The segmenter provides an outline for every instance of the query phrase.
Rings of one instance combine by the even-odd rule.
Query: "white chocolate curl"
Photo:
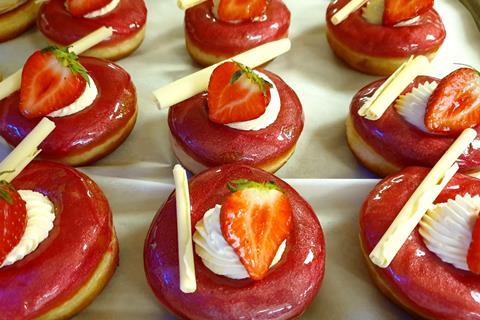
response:
[[[338,11],[332,16],[331,21],[334,25],[338,25],[346,19],[347,19],[349,15],[359,9],[365,4],[369,1],[367,0],[352,0],[348,3]]]
[[[431,206],[443,189],[458,170],[458,165],[455,163],[459,156],[465,152],[477,135],[476,131],[472,129],[465,129],[419,185],[375,247],[369,257],[374,264],[382,268],[387,268],[412,232],[421,220],[426,212]]]
[[[175,184],[175,188],[177,215],[178,252],[179,260],[180,290],[185,293],[192,293],[196,291],[196,279],[194,261],[191,222],[191,213],[190,200],[187,176],[184,168],[180,165],[175,165],[173,172]]]
[[[197,5],[202,3],[206,1],[207,0],[178,0],[177,3],[178,7],[183,10],[186,10]]]
[[[154,95],[161,109],[170,107],[195,95],[205,91],[208,87],[210,77],[215,68],[224,62],[233,60],[252,68],[259,66],[290,50],[291,44],[290,39],[282,39],[261,45],[231,58],[218,63],[175,81],[153,92]]]
[[[42,151],[37,148],[55,128],[55,123],[51,121],[47,118],[43,118],[39,123],[22,141],[0,164],[0,172],[4,172],[0,177],[4,181],[10,182]]]
[[[359,115],[369,120],[378,120],[388,108],[418,75],[427,70],[430,65],[428,58],[424,56],[418,56],[414,58],[412,56],[409,61],[403,64],[376,90],[372,97],[370,97],[358,111]]]

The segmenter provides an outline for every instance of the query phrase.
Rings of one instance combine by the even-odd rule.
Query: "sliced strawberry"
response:
[[[87,84],[88,78],[86,70],[78,61],[78,57],[66,49],[62,49],[55,47],[49,47],[41,51],[36,51],[25,63],[22,74],[22,80],[20,92],[20,102],[19,107],[20,111],[25,117],[29,119],[46,115],[56,110],[60,109],[69,105],[79,98],[85,89]]]
[[[263,79],[247,67],[235,62],[225,62],[217,67],[213,72],[211,76],[208,88],[208,109],[209,119],[215,123],[224,124],[250,120],[260,117],[265,111],[267,106],[270,101],[270,90],[271,84]]]
[[[289,234],[291,229],[292,211],[288,198],[273,182],[259,183],[241,179],[228,184],[232,192],[222,205],[220,220],[223,236],[237,254],[252,279],[257,280],[263,279],[266,275],[279,247]]]
[[[400,22],[413,18],[424,13],[433,8],[434,0],[385,0],[385,7],[383,17],[383,24],[387,26],[393,26]]]
[[[241,21],[250,20],[254,18],[262,16],[266,11],[270,1],[268,0],[221,0],[215,1],[212,1],[212,9],[214,5],[213,2],[218,2],[218,6],[217,17],[219,20],[227,22],[232,21]]]
[[[18,244],[22,237],[26,228],[27,218],[25,203],[21,198],[17,191],[10,185],[4,182],[0,183],[0,265],[4,262],[5,258],[17,244]]]
[[[82,17],[87,14],[94,11],[98,10],[104,7],[109,4],[113,0],[66,0],[66,7],[72,16],[77,17]]]
[[[431,95],[428,102],[425,118],[425,125],[430,131],[438,133],[450,133],[455,134],[460,132],[467,128],[473,127],[480,123],[480,73],[474,69],[468,68],[460,68],[450,74],[441,80],[435,91]]]
[[[480,219],[478,218],[477,218],[473,232],[472,237],[467,256],[467,263],[469,270],[473,272],[473,273],[480,274]]]

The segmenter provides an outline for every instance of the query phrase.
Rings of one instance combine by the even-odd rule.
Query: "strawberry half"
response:
[[[227,22],[232,21],[241,21],[250,20],[254,18],[262,16],[266,11],[270,1],[268,0],[218,0],[218,12],[217,16],[219,20]],[[213,1],[212,2],[212,9],[213,7]]]
[[[19,109],[24,116],[29,119],[46,115],[56,110],[60,109],[69,105],[79,98],[85,89],[88,82],[87,70],[79,63],[77,56],[66,49],[62,49],[52,46],[36,52],[29,57],[24,66],[22,74]]]
[[[393,26],[403,21],[408,20],[424,13],[433,8],[434,0],[385,0],[385,7],[383,17],[383,24],[387,26]]]
[[[21,198],[17,191],[9,184],[1,181],[0,186],[0,265],[4,262],[5,258],[20,241],[25,231],[27,220],[27,216],[25,203]]]
[[[281,189],[271,182],[261,183],[241,179],[232,181],[228,186],[232,192],[223,203],[220,215],[220,223],[224,237],[237,254],[252,279],[257,280],[263,279],[266,275],[281,243],[286,239],[291,230],[292,210],[288,199]]]
[[[461,68],[456,70],[441,80],[435,91],[431,95],[428,102],[425,118],[425,126],[431,131],[437,133],[448,133],[457,134],[467,128],[473,127],[480,123],[480,72],[470,68]]]
[[[94,11],[98,10],[104,7],[109,4],[113,0],[66,0],[66,7],[72,16],[77,17],[82,17],[87,14]]]
[[[467,256],[467,264],[470,271],[477,274],[480,274],[480,219],[477,217],[472,236],[472,239],[469,248]]]
[[[236,62],[226,62],[216,67],[211,76],[208,88],[208,114],[211,121],[221,124],[225,124],[256,119],[264,113],[270,101],[270,89],[272,85],[259,76],[246,66]]]

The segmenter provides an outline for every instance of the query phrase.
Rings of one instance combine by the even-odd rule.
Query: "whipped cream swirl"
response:
[[[412,89],[412,91],[406,94],[401,96],[396,100],[395,107],[396,111],[409,123],[421,130],[427,133],[432,133],[425,127],[425,116],[428,103],[430,97],[437,87],[438,86],[437,82],[433,81],[434,82],[426,82]]]
[[[47,238],[49,233],[53,227],[53,223],[55,219],[54,207],[52,202],[45,196],[41,193],[29,190],[18,190],[19,195],[26,202],[27,220],[27,224],[23,235],[19,242],[6,257],[0,268],[10,265],[22,259],[27,255],[35,251],[39,244]]]
[[[275,84],[268,76],[258,71],[255,70],[253,71],[263,79],[271,84],[270,92],[271,98],[269,103],[266,108],[265,112],[258,118],[246,121],[237,122],[226,124],[226,126],[239,130],[250,131],[257,131],[265,128],[269,126],[275,122],[280,112],[281,107],[281,103],[279,93]]]
[[[103,7],[97,10],[91,12],[83,16],[86,18],[90,19],[100,17],[106,15],[112,11],[119,5],[120,1],[121,0],[112,0],[110,3]],[[127,1],[129,0],[125,0]]]
[[[473,197],[469,194],[463,196],[457,195],[454,200],[450,198],[447,202],[438,204],[432,207],[421,220],[419,231],[427,248],[438,256],[442,261],[454,265],[456,268],[468,271],[467,256],[471,241],[473,231],[480,209],[480,196],[477,195]]]
[[[47,116],[52,117],[63,117],[71,115],[79,112],[87,108],[93,103],[96,98],[98,94],[98,90],[95,83],[93,79],[88,75],[89,81],[86,86],[84,91],[81,96],[78,97],[74,102],[67,106],[52,112]]]
[[[204,215],[203,219],[198,222],[195,227],[196,231],[193,237],[195,245],[195,250],[198,256],[200,256],[205,266],[215,273],[233,279],[242,279],[249,278],[249,274],[241,262],[239,257],[225,239],[221,230],[220,219],[221,205],[216,205],[215,207],[208,210]],[[277,264],[280,260],[285,250],[286,245],[286,241],[283,241],[278,250],[272,262],[271,267]]]

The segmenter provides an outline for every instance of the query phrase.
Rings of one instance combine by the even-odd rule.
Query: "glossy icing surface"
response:
[[[211,54],[232,56],[262,44],[283,38],[287,36],[290,23],[290,12],[281,0],[272,0],[264,16],[257,21],[250,21],[239,23],[228,23],[217,20],[213,15],[207,1],[187,10],[185,14],[185,31],[191,41],[203,51]]]
[[[178,316],[190,319],[290,319],[301,314],[312,301],[320,287],[324,272],[325,262],[325,247],[322,229],[311,207],[300,195],[287,184],[274,176],[263,171],[246,166],[236,164],[211,169],[191,179],[189,184],[192,210],[192,234],[196,223],[200,220],[207,210],[222,202],[229,192],[225,184],[233,179],[244,178],[258,182],[273,181],[286,191],[293,210],[293,229],[287,241],[286,250],[279,263],[270,270],[266,278],[256,282],[249,279],[234,280],[214,274],[204,265],[199,257],[195,254],[195,264],[197,280],[197,291],[192,294],[184,294],[179,289],[179,285],[175,196],[172,194],[154,219],[146,239],[144,255],[147,278],[151,287],[161,303]]]
[[[106,15],[92,19],[73,17],[66,9],[64,4],[66,0],[50,0],[43,5],[39,14],[37,24],[40,31],[48,38],[54,42],[61,45],[69,45],[74,42],[103,26],[113,27],[114,32],[111,38],[104,41],[95,47],[111,45],[124,40],[136,33],[146,24],[147,14],[147,10],[143,0],[121,0],[118,6],[111,12]]]
[[[35,251],[20,261],[10,266],[0,269],[0,281],[3,285],[0,291],[0,314],[3,319],[33,319],[58,306],[73,296],[92,275],[109,247],[112,236],[112,218],[108,202],[102,192],[95,183],[83,174],[72,168],[54,162],[34,161],[12,182],[17,189],[30,189],[46,195],[54,203],[56,217],[53,228],[48,237]]]
[[[338,40],[355,51],[374,56],[389,57],[408,57],[412,55],[426,54],[437,50],[445,39],[446,33],[442,20],[436,11],[432,9],[420,16],[419,21],[413,25],[402,27],[389,27],[381,25],[376,25],[368,23],[362,16],[362,10],[360,9],[351,14],[345,21],[336,26],[331,23],[331,18],[335,13],[349,2],[349,0],[335,0],[328,7],[326,16],[328,30],[333,33]]]
[[[460,270],[449,264],[443,262],[433,253],[428,250],[424,243],[417,226],[387,269],[376,268],[377,272],[395,289],[395,293],[410,301],[424,313],[438,319],[479,319],[480,313],[480,277],[470,272]],[[427,174],[429,169],[417,167],[410,167],[381,181],[371,192],[364,203],[360,215],[360,235],[367,253],[371,252],[413,192]],[[463,195],[469,192],[472,196],[480,194],[480,180],[458,173],[450,182],[437,199],[436,204],[455,198],[456,194]]]
[[[375,121],[368,120],[358,115],[358,110],[363,104],[378,88],[383,83],[383,79],[370,84],[363,88],[353,97],[350,108],[350,115],[353,120],[354,127],[363,140],[369,144],[376,152],[392,163],[400,167],[415,166],[421,166],[432,167],[440,158],[457,137],[429,134],[424,132],[410,124],[396,111],[393,104],[390,106],[380,119]],[[477,137],[466,155],[462,155],[458,160],[461,170],[465,172],[480,169],[480,138]],[[439,81],[434,77],[419,76],[409,87],[407,87],[403,94],[411,91],[414,87],[427,81]],[[473,128],[480,133],[480,126]]]
[[[42,150],[41,158],[56,159],[87,150],[105,141],[128,123],[131,118],[135,116],[136,110],[136,92],[129,74],[116,64],[95,58],[81,57],[80,61],[85,67],[96,84],[98,91],[98,95],[91,106],[78,113],[69,116],[58,118],[50,118],[56,125],[55,129],[40,146]],[[41,118],[29,119],[23,117],[19,111],[19,90],[0,102],[0,133],[9,144],[15,146],[34,128]]]
[[[279,92],[281,104],[281,109],[276,121],[266,128],[256,131],[245,131],[233,129],[221,124],[216,124],[208,119],[207,94],[203,93],[195,96],[170,108],[168,118],[170,130],[175,139],[191,157],[209,167],[234,162],[239,162],[255,166],[272,160],[290,150],[296,143],[303,129],[304,121],[301,103],[293,90],[277,76],[270,72],[262,70],[275,84]]]

